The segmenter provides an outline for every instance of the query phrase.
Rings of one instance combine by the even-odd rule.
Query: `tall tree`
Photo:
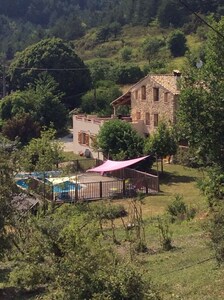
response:
[[[224,102],[224,63],[223,59],[224,47],[224,38],[212,30],[209,33],[205,49],[205,59],[201,68],[196,69],[196,66],[189,63],[189,69],[184,77],[182,84],[182,90],[179,105],[179,125],[185,137],[189,142],[189,146],[194,149],[197,155],[205,165],[217,164],[223,168],[224,168],[224,120],[223,116]],[[221,33],[224,31],[224,16],[219,23],[213,23],[214,28]]]
[[[161,171],[163,174],[163,160],[166,156],[170,156],[175,154],[177,150],[177,143],[174,135],[172,129],[168,128],[168,127],[165,122],[161,122],[158,127],[157,131],[151,136],[148,139],[145,144],[145,152],[149,154],[152,153],[161,159]]]
[[[94,89],[86,93],[82,98],[81,106],[80,107],[84,113],[90,114],[92,113],[96,113],[101,116],[110,116],[113,112],[112,106],[110,105],[111,101],[112,101],[121,95],[122,93],[117,85],[110,81],[99,81]]]
[[[187,47],[186,43],[187,41],[185,36],[183,32],[179,30],[176,30],[171,33],[168,40],[168,47],[171,53],[174,57],[184,56],[185,52],[187,51]]]
[[[41,127],[53,127],[59,132],[64,130],[67,124],[67,111],[64,105],[61,101],[63,95],[57,90],[57,84],[53,78],[46,73],[41,73],[35,83],[24,91],[17,91],[7,96],[1,101],[0,108],[0,117],[3,123],[3,133],[9,138],[13,140],[17,135],[23,144],[28,142],[33,137],[37,137]]]
[[[47,72],[55,79],[59,86],[59,90],[65,94],[63,101],[66,106],[71,109],[79,105],[80,96],[90,88],[91,84],[91,79],[89,71],[85,64],[83,62],[75,53],[71,43],[66,42],[58,38],[52,38],[50,39],[46,39],[28,47],[23,51],[19,53],[11,64],[9,73],[11,81],[11,87],[13,90],[20,89],[24,89],[31,84],[34,83],[40,73]]]
[[[158,19],[161,26],[162,27],[166,28],[171,26],[176,28],[181,26],[184,24],[184,20],[186,15],[186,11],[185,8],[183,8],[177,0],[163,0],[158,10]]]
[[[47,129],[49,130],[42,131],[40,138],[32,139],[28,145],[24,147],[23,151],[23,155],[21,160],[21,164],[25,170],[30,171],[44,171],[56,169],[63,158],[63,147],[55,138],[55,130],[51,129]]]

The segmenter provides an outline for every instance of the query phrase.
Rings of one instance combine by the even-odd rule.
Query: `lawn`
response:
[[[222,287],[224,272],[224,268],[218,268],[214,258],[214,254],[210,246],[208,234],[205,230],[208,210],[206,200],[197,187],[197,180],[203,176],[203,173],[198,170],[184,167],[177,165],[167,164],[164,169],[165,173],[160,180],[160,193],[156,195],[146,197],[142,206],[145,225],[145,230],[147,245],[150,252],[138,255],[141,268],[149,272],[153,282],[161,292],[162,299],[182,299],[197,300],[201,299],[205,300],[224,299],[224,291]],[[162,251],[160,241],[160,233],[158,228],[157,215],[162,216],[165,212],[168,204],[172,202],[176,194],[182,195],[185,203],[189,206],[196,208],[196,216],[192,220],[175,223],[170,225],[170,230],[172,233],[172,245],[175,247],[170,251]],[[122,201],[116,202],[124,205],[128,210],[129,204]]]

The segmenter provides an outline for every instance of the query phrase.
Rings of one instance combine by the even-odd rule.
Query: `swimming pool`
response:
[[[56,185],[53,186],[53,191],[54,193],[69,192],[77,190],[80,190],[82,187],[82,185],[78,183],[77,184],[70,181],[66,181],[66,182]]]
[[[77,184],[71,181],[68,181],[61,183],[53,186],[53,192],[55,193],[70,192],[84,188],[84,185],[79,183],[77,183]],[[20,179],[16,181],[17,186],[18,186],[24,189],[28,189],[29,187],[28,183],[28,179],[24,178],[25,179]],[[47,180],[46,179],[46,184],[49,186],[51,186],[52,184]]]
[[[16,181],[16,185],[24,189],[28,189],[28,184],[26,179],[20,179]]]

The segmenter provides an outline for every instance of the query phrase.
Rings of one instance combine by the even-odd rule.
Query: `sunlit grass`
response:
[[[149,253],[141,254],[137,256],[143,270],[148,271],[154,283],[161,292],[161,297],[166,300],[175,299],[203,300],[224,299],[224,294],[222,286],[224,272],[224,268],[218,268],[210,242],[209,237],[205,229],[206,227],[208,209],[206,200],[200,191],[197,185],[197,180],[203,177],[203,173],[196,169],[187,168],[179,165],[168,164],[163,167],[165,172],[160,180],[160,193],[146,197],[142,206],[146,240]],[[170,251],[163,251],[161,244],[161,236],[158,227],[157,216],[163,217],[168,205],[174,198],[176,194],[183,195],[183,201],[188,205],[197,209],[196,217],[189,221],[178,222],[171,224],[169,229],[172,234],[172,244],[174,248]],[[122,223],[118,221],[116,224],[117,228],[117,236],[122,240],[125,236],[122,227]],[[130,200],[117,200],[112,203],[123,204],[127,210],[130,208]]]

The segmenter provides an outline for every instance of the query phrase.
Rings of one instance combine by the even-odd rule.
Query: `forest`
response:
[[[83,36],[91,28],[109,25],[118,26],[130,25],[134,26],[138,25],[147,26],[157,18],[161,27],[181,27],[185,24],[191,23],[192,10],[204,16],[212,14],[218,19],[223,13],[223,1],[211,0],[187,0],[182,3],[178,0],[161,0],[157,1],[153,0],[123,0],[119,1],[105,0],[98,1],[98,0],[31,0],[7,0],[9,1],[0,0],[0,39],[1,37],[0,52],[2,59],[11,60],[16,52],[22,50],[29,45],[48,37],[57,37],[69,40],[74,40]],[[189,28],[188,30],[192,31],[196,28]]]

